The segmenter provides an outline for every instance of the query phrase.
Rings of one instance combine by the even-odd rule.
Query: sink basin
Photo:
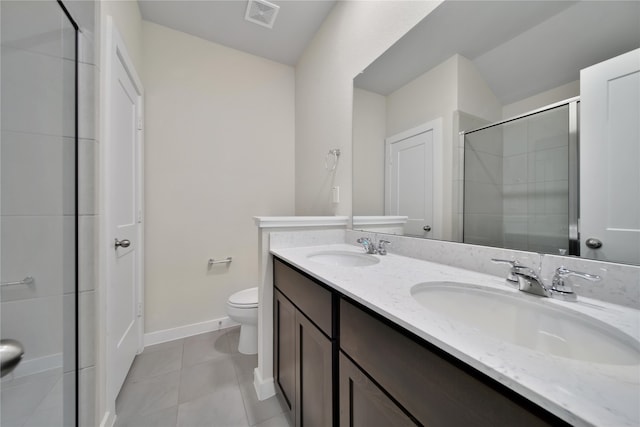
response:
[[[378,258],[368,254],[345,251],[323,251],[310,254],[306,257],[310,260],[317,263],[328,265],[346,267],[362,267],[376,264],[380,261]]]
[[[535,297],[468,284],[455,282],[425,282],[412,287],[411,292],[412,297],[429,310],[445,316],[452,320],[460,322],[484,335],[538,352],[575,360],[614,365],[637,365],[640,361],[640,345],[636,340],[613,327],[593,318],[571,310],[563,310]]]

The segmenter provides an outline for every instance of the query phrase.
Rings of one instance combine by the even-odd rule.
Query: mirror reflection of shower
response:
[[[547,253],[578,255],[579,248],[577,235],[578,203],[577,193],[578,179],[577,123],[578,99],[574,98],[519,117],[462,133],[461,137],[464,141],[464,203],[462,219],[463,241],[468,243]]]

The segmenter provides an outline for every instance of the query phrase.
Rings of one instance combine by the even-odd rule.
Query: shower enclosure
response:
[[[0,5],[1,80],[0,141],[0,280],[0,327],[2,340],[12,339],[20,343],[24,350],[24,357],[12,372],[4,372],[1,380],[0,423],[3,427],[22,426],[75,426],[77,417],[77,327],[77,106],[77,27],[61,3],[54,1],[13,1],[1,0]]]
[[[578,214],[578,108],[579,99],[575,98],[525,115],[461,134],[464,141],[464,175],[463,242],[468,243],[547,253],[579,255],[577,228]]]

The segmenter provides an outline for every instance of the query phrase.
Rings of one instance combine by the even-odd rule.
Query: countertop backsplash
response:
[[[577,278],[573,280],[576,293],[583,296],[637,309],[640,309],[640,266],[612,263],[567,256],[543,255],[537,253],[427,239],[413,238],[403,236],[346,230],[345,243],[359,245],[356,241],[360,236],[391,241],[387,251],[396,254],[457,267],[487,274],[506,277],[509,269],[507,265],[490,262],[492,258],[512,260],[517,259],[523,265],[540,270],[545,284],[550,284],[556,268],[562,266],[572,270],[598,275],[602,277],[602,281],[592,282]]]

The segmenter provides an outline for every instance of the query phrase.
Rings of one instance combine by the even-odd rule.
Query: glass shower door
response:
[[[1,32],[0,185],[0,326],[1,338],[16,340],[24,347],[24,356],[12,372],[3,372],[0,391],[0,423],[1,427],[24,426],[76,426],[76,272],[77,221],[76,194],[76,149],[77,145],[76,108],[76,28],[61,5],[54,1],[2,1],[0,5]]]
[[[570,229],[577,217],[577,198],[573,196],[572,183],[577,183],[577,163],[570,160],[577,155],[575,142],[576,102],[572,102],[464,134],[464,205],[463,226],[464,242],[468,243],[555,254],[576,254]]]

